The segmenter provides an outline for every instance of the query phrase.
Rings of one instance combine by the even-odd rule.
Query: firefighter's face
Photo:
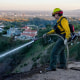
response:
[[[55,14],[54,18],[55,16],[55,19],[58,19],[59,15],[58,17],[58,14]]]

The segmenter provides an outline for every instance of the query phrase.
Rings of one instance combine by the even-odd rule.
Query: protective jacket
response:
[[[70,32],[71,34],[68,21],[66,18],[64,18],[61,20],[61,18],[64,16],[61,16],[57,21],[57,28],[60,30],[58,31],[57,32],[55,28],[48,32],[47,34],[50,34],[57,33],[61,35],[65,34],[65,37],[63,38],[67,38],[67,41],[70,37]],[[59,21],[60,23],[60,19],[61,21],[61,25],[63,26],[60,26]]]

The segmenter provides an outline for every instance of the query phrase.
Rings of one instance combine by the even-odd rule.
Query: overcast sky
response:
[[[61,8],[63,10],[69,10],[80,9],[80,0],[0,0],[0,10],[52,10],[57,7],[57,8]]]

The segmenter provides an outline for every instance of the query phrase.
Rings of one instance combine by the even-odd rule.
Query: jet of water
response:
[[[33,40],[29,42],[24,44],[25,45],[23,45],[12,50],[0,55],[0,58],[4,57],[18,50],[31,44],[35,41]]]

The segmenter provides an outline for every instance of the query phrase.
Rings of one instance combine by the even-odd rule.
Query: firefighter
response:
[[[64,18],[62,20],[61,19],[63,17],[63,11],[59,8],[55,8],[52,13],[52,15],[56,20],[57,18],[57,23],[52,30],[42,36],[44,37],[48,35],[56,33],[57,34],[58,34],[64,38],[64,40],[63,40],[60,38],[57,40],[55,46],[53,48],[50,58],[50,64],[48,68],[46,68],[46,71],[56,71],[57,66],[57,62],[58,54],[60,56],[59,61],[60,59],[60,66],[58,68],[62,69],[66,69],[66,56],[64,52],[65,46],[66,45],[68,40],[69,40],[70,36],[70,32],[71,34],[70,30],[68,20]],[[60,25],[59,21],[60,23],[60,19],[61,21],[61,25]],[[62,25],[62,27],[60,26]]]

